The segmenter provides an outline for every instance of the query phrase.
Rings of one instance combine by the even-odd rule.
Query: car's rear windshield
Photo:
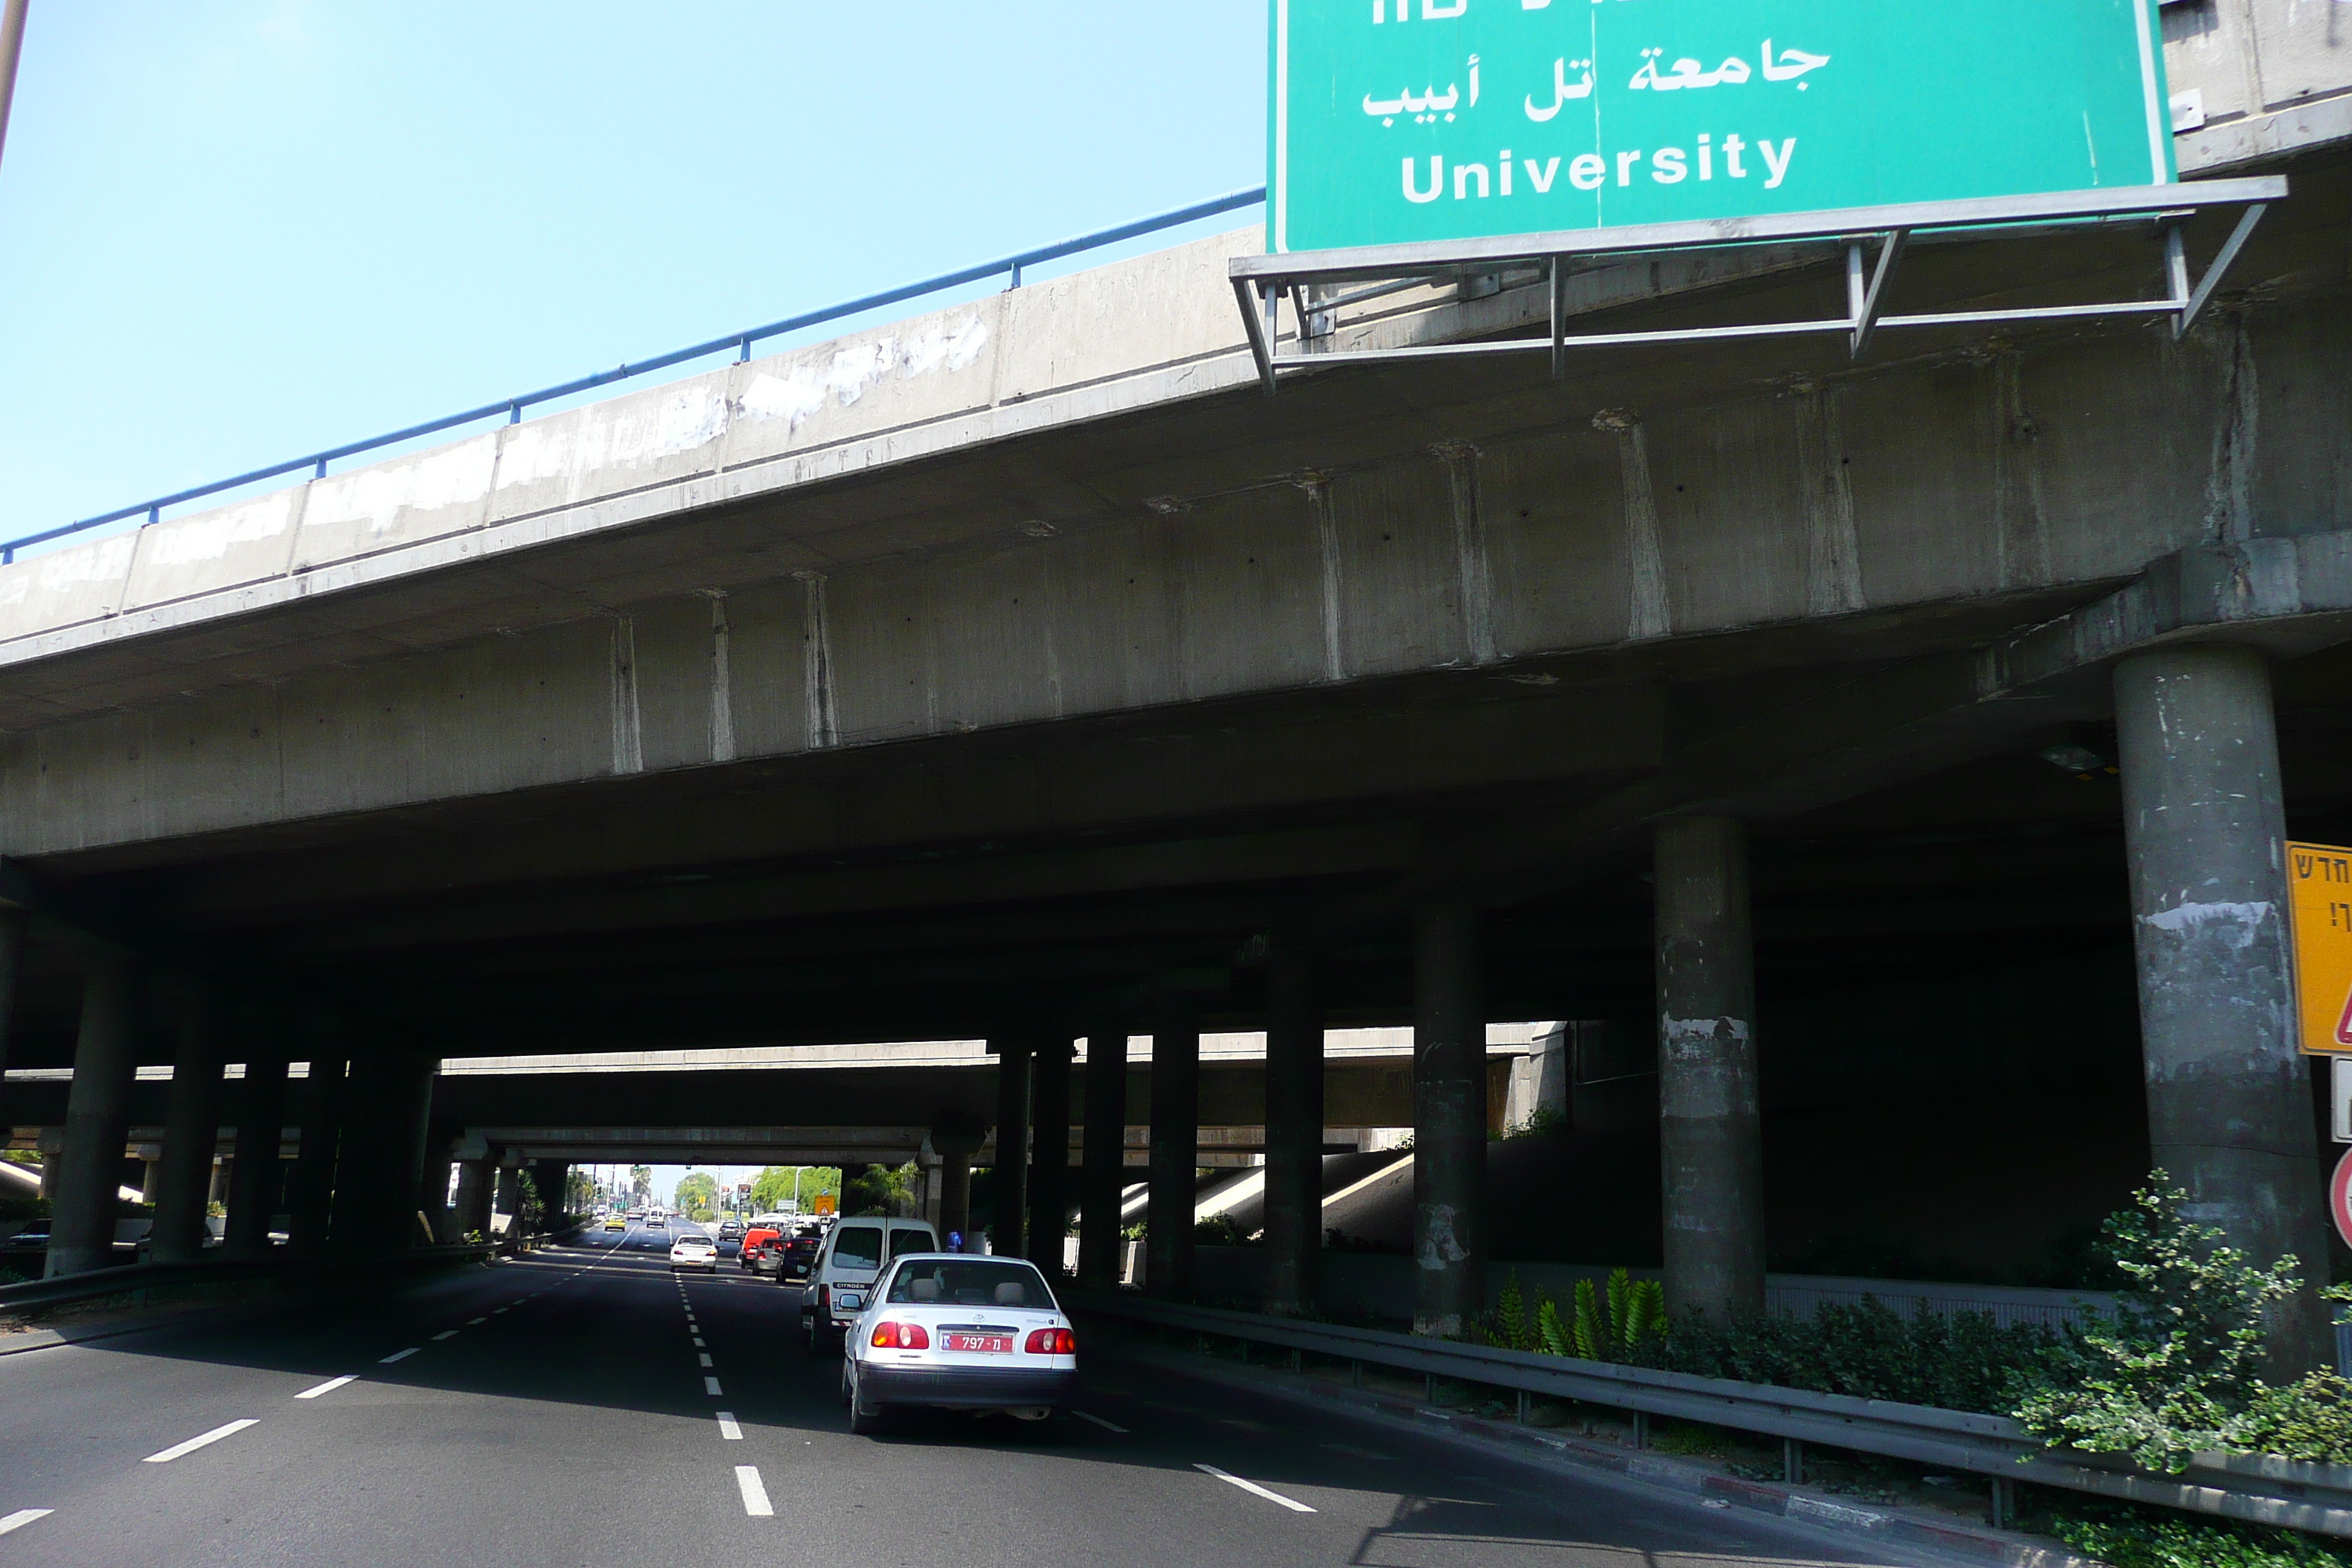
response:
[[[968,1260],[922,1260],[902,1264],[892,1279],[886,1299],[893,1304],[926,1305],[988,1306],[1055,1310],[1055,1304],[1042,1275],[1034,1267],[1024,1262],[976,1258]]]
[[[841,1266],[875,1268],[880,1265],[882,1254],[882,1232],[878,1227],[868,1226],[850,1226],[838,1228],[834,1237],[833,1261]]]

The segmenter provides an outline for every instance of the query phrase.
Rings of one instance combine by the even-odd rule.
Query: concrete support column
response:
[[[478,1232],[485,1237],[488,1235],[488,1215],[491,1187],[490,1166],[486,1160],[468,1159],[458,1162],[457,1189],[451,1210],[451,1242],[461,1242],[468,1232]]]
[[[984,1132],[966,1126],[944,1126],[932,1129],[931,1145],[940,1161],[940,1189],[938,1230],[942,1246],[951,1247],[950,1235],[962,1235],[965,1247],[978,1249],[971,1234],[971,1180],[972,1159],[984,1139]]]
[[[996,1147],[990,1237],[992,1251],[1000,1256],[1023,1256],[1026,1204],[1032,1039],[1023,1035],[992,1042],[999,1057]]]
[[[520,1219],[522,1209],[520,1166],[502,1163],[498,1169],[495,1188],[495,1212],[503,1214],[509,1217],[509,1237],[519,1238],[522,1232]]]
[[[453,1203],[452,1176],[456,1164],[453,1131],[443,1128],[428,1135],[417,1204],[430,1226],[433,1243],[446,1246],[457,1241],[457,1212]]]
[[[8,1064],[17,975],[20,968],[26,922],[25,912],[12,906],[0,906],[0,1126],[6,1125],[5,1105],[6,1096],[5,1072]]]
[[[106,1267],[110,1261],[121,1161],[125,1148],[127,1104],[137,1065],[134,1040],[138,987],[132,964],[127,954],[105,949],[90,955],[61,1151],[53,1163],[58,1171],[52,1191],[52,1237],[46,1272],[51,1277]]]
[[[279,1156],[287,1094],[288,1068],[282,1033],[257,1031],[246,1049],[247,1066],[236,1104],[236,1132],[224,1249],[226,1257],[240,1258],[266,1256],[270,1249],[269,1224],[279,1195]]]
[[[53,1213],[58,1180],[62,1167],[63,1133],[61,1129],[53,1131],[45,1129],[39,1136],[38,1146],[42,1165],[38,1198],[51,1204]]]
[[[1745,827],[1731,818],[1692,816],[1660,824],[1654,841],[1655,942],[1662,1156],[1664,1287],[1670,1310],[1694,1310],[1718,1323],[1763,1311],[1765,1251],[1759,1092],[1754,1030],[1753,950]]]
[[[1120,1252],[1128,1073],[1128,1037],[1124,1025],[1112,1028],[1099,1028],[1087,1037],[1081,1179],[1079,1282],[1089,1289],[1110,1289],[1118,1283]]]
[[[141,1203],[152,1206],[158,1199],[158,1173],[162,1162],[162,1148],[160,1144],[142,1144],[134,1151],[142,1165],[139,1187]]]
[[[311,1030],[312,1053],[299,1111],[300,1141],[292,1178],[290,1245],[305,1250],[318,1250],[327,1244],[335,1185],[336,1161],[344,1114],[346,1063],[338,1050],[321,1048],[321,1030]]]
[[[1439,904],[1423,909],[1417,921],[1415,984],[1415,1334],[1458,1338],[1485,1309],[1485,1198],[1487,1139],[1485,1021],[1482,1004],[1477,910],[1466,905]]]
[[[202,1258],[209,1235],[205,1221],[210,1183],[217,1145],[222,1094],[223,1050],[216,1001],[208,990],[198,986],[180,1000],[173,1071],[161,1157],[156,1169],[158,1183],[150,1257],[157,1263],[192,1262]]]
[[[533,1161],[531,1174],[541,1215],[541,1227],[543,1232],[553,1229],[564,1208],[564,1186],[568,1179],[569,1163],[554,1160]]]
[[[1321,1246],[1322,1150],[1324,1110],[1324,1043],[1322,1016],[1312,961],[1294,942],[1277,940],[1271,973],[1265,1075],[1265,1240],[1266,1250],[1265,1312],[1292,1317],[1310,1312],[1317,1303]]]
[[[1151,1077],[1145,1287],[1150,1295],[1169,1300],[1187,1300],[1192,1293],[1197,1194],[1200,1034],[1197,1016],[1187,1003],[1171,1002],[1155,1030]]]
[[[2115,683],[2152,1162],[2189,1194],[2189,1215],[2263,1265],[2291,1252],[2300,1260],[2307,1288],[2273,1312],[2271,1375],[2277,1382],[2333,1363],[2331,1337],[2315,1289],[2326,1280],[2326,1225],[2308,1078],[2296,1041],[2284,911],[2287,891],[2282,792],[2269,674],[2263,656],[2251,648],[2190,644],[2138,655],[2117,664]]]
[[[405,1247],[416,1238],[415,1214],[436,1059],[412,1050],[378,1048],[354,1055],[346,1089],[348,1113],[339,1143],[330,1234],[334,1248],[348,1251]]]
[[[1073,1047],[1068,1039],[1054,1037],[1041,1040],[1033,1057],[1032,1108],[1034,1130],[1025,1255],[1052,1279],[1062,1279],[1068,1225],[1068,1163]]]

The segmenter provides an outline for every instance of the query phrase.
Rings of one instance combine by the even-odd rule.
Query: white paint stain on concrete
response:
[[[404,513],[435,511],[480,501],[489,491],[491,466],[479,442],[467,442],[411,458],[365,468],[316,482],[303,524],[305,530],[354,522],[373,537],[395,530]]]
[[[2210,931],[2234,951],[2243,951],[2255,941],[2264,922],[2275,917],[2275,906],[2268,901],[2191,902],[2140,917],[2145,925],[2178,937],[2200,937]]]
[[[294,500],[300,492],[288,489],[243,505],[230,507],[141,531],[151,535],[149,563],[163,567],[221,560],[236,546],[268,540],[284,534],[292,522]]]
[[[92,584],[121,583],[127,574],[138,535],[128,532],[77,548],[60,551],[0,570],[0,605],[23,605],[35,591],[44,597],[72,595]]]
[[[783,419],[793,431],[831,401],[844,408],[855,405],[878,383],[894,373],[903,380],[961,371],[975,363],[990,336],[986,322],[977,314],[951,325],[933,326],[908,338],[887,335],[837,348],[828,357],[756,375],[739,399],[740,412],[755,421]]]

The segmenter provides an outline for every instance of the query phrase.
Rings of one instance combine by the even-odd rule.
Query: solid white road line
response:
[[[1228,1473],[1213,1466],[1196,1462],[1195,1468],[1252,1494],[1272,1501],[1296,1512],[1313,1513],[1319,1511],[1311,1506],[1289,1498],[1253,1482]]]
[[[698,1354],[698,1364],[704,1368],[711,1368],[715,1364],[710,1355],[706,1352]]]
[[[455,1337],[459,1331],[452,1328],[452,1330],[445,1331],[431,1336],[432,1340],[436,1342],[444,1341]]]
[[[707,1394],[711,1396],[719,1396],[722,1392],[718,1379],[714,1376],[705,1376],[704,1381]]]
[[[735,1468],[735,1474],[746,1514],[752,1517],[772,1517],[774,1511],[756,1466],[743,1465]]]
[[[347,1374],[331,1379],[298,1393],[294,1397],[305,1400],[315,1399],[352,1383],[355,1380],[355,1374]]]
[[[48,1514],[54,1510],[47,1509],[23,1509],[0,1518],[0,1535],[4,1535]]]
[[[723,1440],[742,1441],[742,1432],[740,1425],[731,1412],[720,1411],[716,1414]]]
[[[1117,1434],[1128,1435],[1129,1429],[1096,1415],[1082,1411],[1071,1410],[1069,1414],[1080,1419]]]
[[[255,1418],[241,1418],[147,1457],[143,1462],[153,1464],[166,1463],[221,1440],[257,1424]]]
[[[409,1347],[380,1359],[380,1364],[393,1364],[420,1352],[421,1347]]]

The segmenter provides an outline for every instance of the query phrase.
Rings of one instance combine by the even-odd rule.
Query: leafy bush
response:
[[[2080,1552],[2117,1568],[2352,1568],[2352,1555],[2291,1531],[2234,1522],[2161,1516],[2146,1510],[2089,1507],[2055,1516],[2048,1521],[2049,1532]]]
[[[1691,1315],[1676,1320],[1644,1363],[1694,1374],[1987,1414],[2008,1414],[2021,1381],[2039,1375],[2064,1341],[2061,1334],[2035,1324],[2002,1325],[1988,1311],[1920,1312],[1909,1319],[1872,1296],[1854,1303],[1823,1303],[1808,1321],[1787,1316],[1750,1318],[1720,1327]]]
[[[2108,1255],[2131,1283],[2118,1294],[2116,1314],[2095,1321],[2054,1356],[2016,1409],[2021,1425],[2053,1446],[2127,1454],[2144,1467],[2178,1473],[2201,1449],[2250,1447],[2262,1426],[2293,1428],[2301,1442],[2343,1427],[2344,1406],[2323,1387],[2269,1390],[2252,1375],[2264,1355],[2264,1312],[2299,1287],[2294,1257],[2283,1257],[2264,1270],[2221,1242],[2222,1232],[2196,1225],[2180,1213],[2187,1197],[2160,1169],[2104,1227]]]
[[[1237,1221],[1229,1215],[1220,1215],[1197,1222],[1194,1228],[1195,1246],[1239,1247],[1252,1245],[1263,1237],[1244,1231]]]
[[[2352,1461],[2352,1383],[2332,1372],[2312,1372],[2296,1384],[2279,1389],[2258,1384],[2244,1413],[2232,1426],[2230,1434],[2235,1447],[2307,1461],[2342,1464]]]
[[[2000,1326],[1989,1313],[1959,1312],[1907,1319],[1873,1298],[1853,1305],[1824,1304],[1810,1321],[1786,1316],[1752,1318],[1721,1328],[1692,1315],[1667,1322],[1662,1289],[1655,1281],[1633,1281],[1619,1268],[1601,1290],[1580,1280],[1570,1314],[1539,1291],[1531,1306],[1514,1272],[1509,1276],[1483,1337],[1490,1343],[1565,1356],[1638,1364],[1701,1375],[1991,1414],[2007,1414],[2021,1379],[2042,1370],[2063,1336],[2036,1325]]]

